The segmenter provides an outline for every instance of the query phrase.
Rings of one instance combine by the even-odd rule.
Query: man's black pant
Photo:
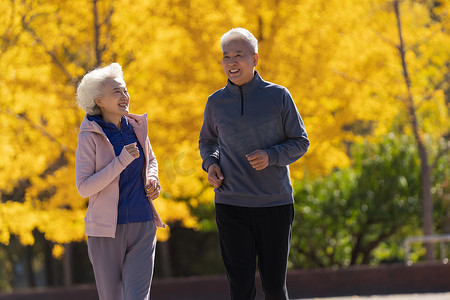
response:
[[[231,299],[236,300],[251,300],[256,298],[255,276],[256,266],[256,257],[258,257],[258,267],[266,300],[288,300],[288,295],[286,285],[286,275],[294,210],[293,204],[279,206],[258,208],[236,206],[221,204],[216,204],[216,220],[218,227],[222,257],[226,269],[230,287]]]

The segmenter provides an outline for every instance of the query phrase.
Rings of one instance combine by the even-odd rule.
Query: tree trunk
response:
[[[94,44],[95,51],[96,63],[96,67],[99,67],[101,64],[101,59],[100,38],[100,27],[98,15],[97,0],[93,0],[93,5],[94,29],[94,40],[95,46]]]
[[[161,251],[161,255],[162,269],[163,277],[166,278],[172,277],[172,270],[170,254],[170,250],[169,239],[169,240],[168,240],[164,242],[158,242],[158,245]]]
[[[358,232],[356,236],[356,241],[354,245],[352,250],[351,257],[350,265],[356,265],[357,263],[358,254],[360,253],[362,241],[362,236],[363,238],[364,234],[363,232]]]
[[[33,247],[31,246],[25,246],[25,269],[26,279],[28,287],[35,287],[36,285],[34,278],[34,274],[32,265],[33,261]]]
[[[72,245],[70,244],[64,244],[64,250],[63,265],[64,281],[64,285],[67,287],[72,285],[73,283],[72,270],[72,262],[71,264],[72,258]]]
[[[421,180],[423,204],[423,231],[425,236],[429,235],[433,235],[433,203],[431,191],[431,170],[428,161],[428,156],[423,137],[418,125],[416,115],[416,109],[415,109],[413,96],[411,90],[411,81],[408,73],[403,38],[399,5],[400,0],[393,1],[397,23],[397,26],[400,44],[399,44],[398,49],[401,59],[404,80],[407,90],[407,102],[406,104],[408,109],[409,117],[417,145],[421,164]],[[426,243],[426,260],[434,260],[434,243]]]
[[[45,239],[45,261],[46,277],[47,285],[51,287],[59,285],[58,284],[59,274],[57,266],[57,262],[55,258],[54,258],[52,254],[52,250],[54,243]]]

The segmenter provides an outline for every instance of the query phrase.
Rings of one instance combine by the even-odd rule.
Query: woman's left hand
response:
[[[161,187],[158,181],[156,180],[148,179],[145,188],[146,186],[146,191],[147,197],[151,199],[152,201],[159,197]]]

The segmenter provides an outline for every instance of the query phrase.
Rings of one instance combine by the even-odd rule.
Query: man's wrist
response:
[[[274,162],[276,154],[274,149],[264,149],[265,153],[266,152],[268,156],[268,166],[271,165],[272,162]]]
[[[208,165],[210,166],[207,167],[207,171],[209,174],[209,168],[215,164],[218,165],[214,162]]]

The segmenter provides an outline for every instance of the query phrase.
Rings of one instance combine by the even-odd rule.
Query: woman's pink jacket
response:
[[[77,190],[82,197],[89,197],[89,203],[85,219],[85,233],[87,236],[108,237],[114,238],[116,233],[119,193],[119,178],[120,174],[135,158],[125,149],[122,150],[119,156],[116,156],[112,145],[99,125],[94,121],[89,121],[86,115],[80,127],[76,154],[75,171]],[[146,163],[143,172],[144,186],[147,179],[158,180],[158,166],[157,161],[152,150],[148,135],[147,114],[141,115],[128,114],[127,119],[129,123],[133,128],[139,142],[143,149]],[[157,227],[165,227],[151,200],[149,199],[153,212],[154,222]]]

